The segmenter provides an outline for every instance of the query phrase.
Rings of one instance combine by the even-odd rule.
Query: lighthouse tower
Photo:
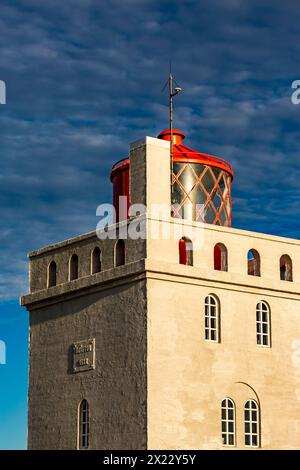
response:
[[[129,155],[114,165],[111,174],[114,204],[117,210],[115,222],[100,233],[92,231],[29,253],[30,291],[20,302],[29,310],[30,334],[28,409],[28,448],[33,449],[224,449],[230,448],[300,449],[299,363],[300,241],[231,228],[232,207],[231,186],[234,172],[228,162],[218,157],[205,154],[183,145],[184,133],[171,127],[155,137],[147,136],[130,144]],[[124,237],[124,227],[128,229],[141,218],[127,214],[129,207],[141,203],[147,210],[144,216],[147,237]],[[152,223],[157,225],[159,234],[176,233],[179,227],[183,233],[174,237],[152,236]],[[162,218],[147,209],[156,205],[167,208]],[[127,201],[120,212],[118,203],[121,195]]]

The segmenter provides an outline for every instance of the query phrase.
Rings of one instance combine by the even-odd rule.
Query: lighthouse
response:
[[[128,155],[113,166],[111,176],[116,217],[114,223],[103,230],[104,237],[100,238],[95,230],[29,253],[30,291],[20,301],[29,310],[30,328],[28,410],[28,449],[129,449],[179,449],[300,449],[299,365],[300,241],[232,228],[232,189],[233,169],[224,159],[195,150],[184,144],[184,132],[170,127],[155,137],[145,136],[130,144]],[[123,237],[124,229],[142,218],[129,214],[129,208],[136,203],[148,208],[144,215],[147,237]],[[153,237],[148,229],[155,222],[159,228],[158,233],[174,233],[175,237]],[[166,207],[163,217],[157,217],[150,209],[155,205]],[[119,198],[126,202],[119,211]],[[184,232],[179,236],[174,228]]]

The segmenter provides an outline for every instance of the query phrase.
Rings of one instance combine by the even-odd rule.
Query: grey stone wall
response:
[[[47,269],[51,261],[55,261],[57,268],[57,285],[68,283],[69,263],[70,258],[73,254],[77,254],[79,263],[79,278],[91,276],[91,254],[96,245],[101,249],[102,257],[102,272],[114,268],[114,250],[116,239],[99,240],[94,231],[93,233],[77,237],[34,252],[29,255],[30,263],[30,282],[29,291],[32,293],[43,290],[47,288]],[[142,259],[146,258],[146,241],[141,239],[133,240],[128,238],[125,242],[125,260],[126,264]],[[109,230],[114,230],[112,225]]]
[[[29,449],[75,449],[77,445],[77,424],[79,403],[84,398],[89,401],[91,418],[90,441],[90,449],[145,449],[147,445],[146,407],[147,403],[146,374],[146,282],[140,273],[128,280],[115,281],[110,286],[86,291],[78,298],[67,294],[51,304],[33,308],[30,313],[30,352],[28,445]],[[94,370],[76,373],[72,373],[72,343],[95,337],[96,366]]]

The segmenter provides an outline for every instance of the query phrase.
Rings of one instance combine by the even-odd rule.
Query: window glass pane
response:
[[[262,321],[266,323],[267,323],[268,319],[267,311],[263,311],[262,314]]]
[[[246,445],[250,445],[250,436],[249,435],[245,435],[245,443]]]
[[[259,344],[260,346],[261,342],[261,336],[259,335],[257,335],[257,344]]]

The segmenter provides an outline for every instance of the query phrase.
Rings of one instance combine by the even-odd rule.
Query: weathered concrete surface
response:
[[[30,349],[28,449],[77,449],[77,412],[80,401],[84,398],[89,401],[91,417],[90,449],[145,449],[147,444],[146,407],[146,284],[144,279],[133,279],[127,284],[114,285],[100,291],[72,299],[73,297],[30,311]],[[72,374],[71,347],[73,342],[87,339],[95,337],[96,351],[96,365],[95,370]]]

